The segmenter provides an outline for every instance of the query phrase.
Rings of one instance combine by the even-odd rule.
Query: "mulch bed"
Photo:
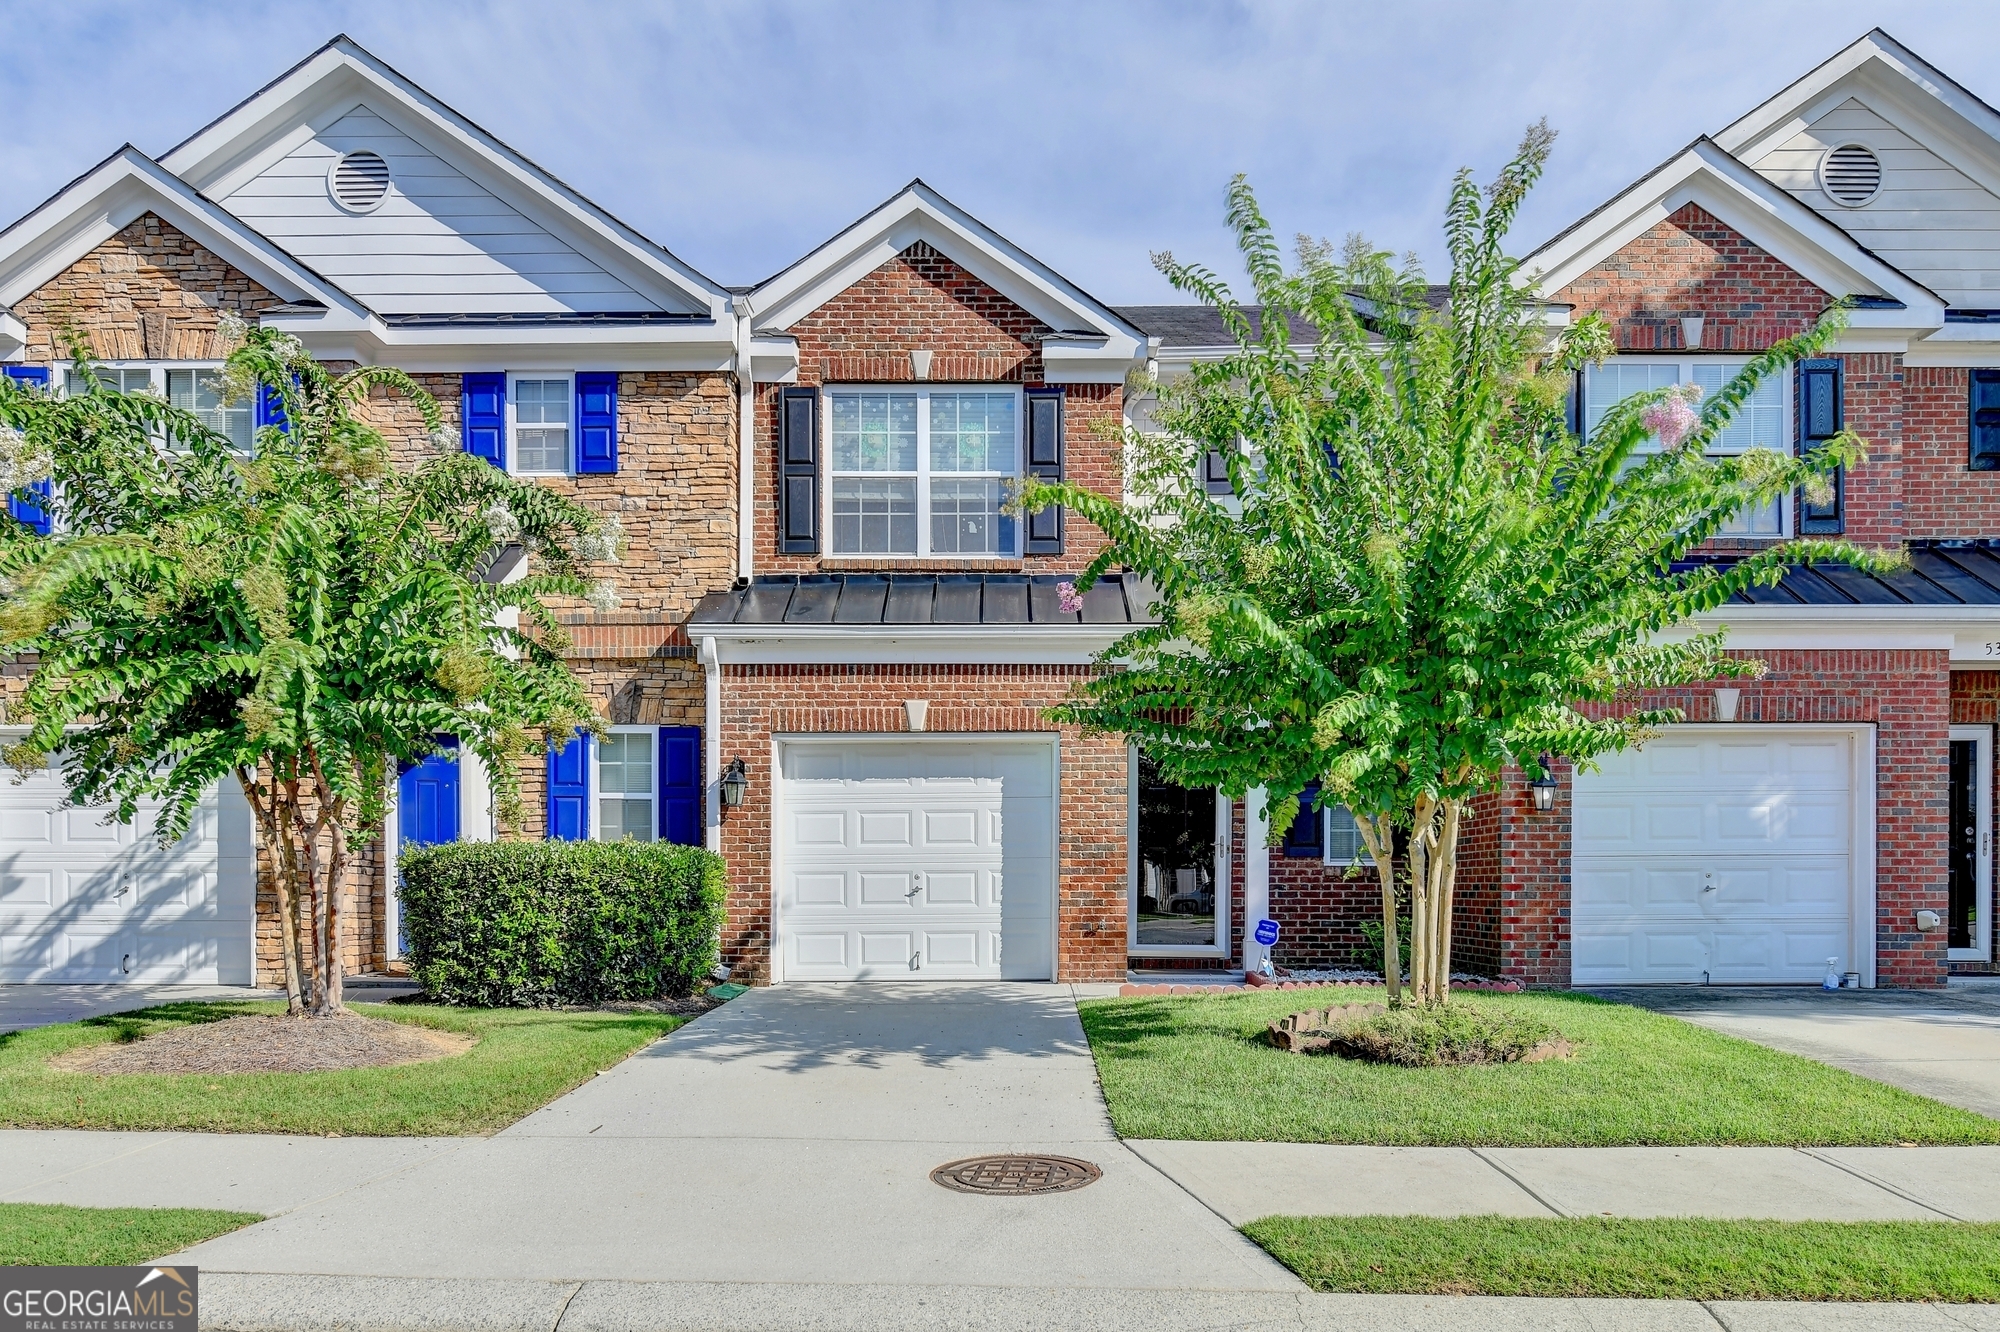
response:
[[[399,1065],[440,1059],[464,1053],[477,1041],[475,1036],[349,1015],[325,1018],[298,1018],[282,1016],[244,1016],[168,1029],[132,1042],[90,1046],[69,1051],[50,1062],[58,1069],[97,1074],[202,1074],[258,1072],[314,1072]]]

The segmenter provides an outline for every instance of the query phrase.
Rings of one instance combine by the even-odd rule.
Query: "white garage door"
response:
[[[1053,746],[1039,743],[936,741],[786,743],[780,755],[778,858],[780,952],[784,980],[958,979],[1046,979],[1051,978],[1055,772]]]
[[[1739,731],[1669,734],[1634,752],[1604,757],[1601,772],[1577,778],[1573,832],[1573,983],[1797,983],[1820,981],[1831,956],[1842,971],[1858,970],[1853,927],[1853,735],[1845,733],[1772,732],[1748,726]]]
[[[0,982],[51,982],[250,984],[254,924],[251,813],[235,783],[207,796],[186,837],[165,850],[154,842],[152,810],[143,808],[131,826],[103,823],[103,809],[62,809],[62,783],[52,770],[22,782],[0,781]]]

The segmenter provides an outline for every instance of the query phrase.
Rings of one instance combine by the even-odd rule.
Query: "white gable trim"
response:
[[[165,155],[161,164],[206,193],[222,198],[361,101],[386,121],[632,287],[657,301],[664,309],[724,318],[729,300],[725,289],[630,228],[342,35]]]
[[[128,144],[0,234],[0,305],[11,305],[26,297],[145,213],[152,211],[288,302],[317,301],[351,321],[366,319],[367,311],[341,290],[302,265],[264,237],[198,193]]]
[[[1106,306],[919,180],[751,292],[758,334],[781,333],[920,240],[928,243],[1059,334],[1043,345],[1045,376],[1052,382],[1122,382],[1131,366],[1144,361],[1146,337]]]
[[[1832,295],[1880,295],[1904,302],[1904,310],[1856,310],[1849,319],[1855,329],[1933,329],[1943,324],[1944,302],[1933,292],[1867,252],[1852,237],[1709,141],[1702,139],[1528,257],[1522,263],[1522,281],[1538,280],[1544,294],[1556,293],[1687,204],[1695,203]]]
[[[1856,98],[1988,190],[2000,195],[2000,113],[1878,28],[1871,31],[1714,136],[1718,146],[1746,162],[1758,162],[1848,98]]]

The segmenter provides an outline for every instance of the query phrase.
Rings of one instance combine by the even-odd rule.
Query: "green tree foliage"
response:
[[[1636,707],[1634,691],[1762,672],[1690,623],[1746,586],[1774,584],[1789,564],[1834,561],[1883,570],[1894,560],[1838,541],[1795,540],[1726,565],[1686,559],[1746,506],[1824,492],[1833,469],[1862,459],[1862,442],[1847,434],[1796,458],[1767,448],[1711,459],[1704,451],[1763,380],[1832,345],[1844,321],[1836,306],[1811,331],[1764,352],[1695,412],[1686,389],[1642,394],[1615,405],[1587,441],[1566,428],[1566,394],[1578,371],[1613,350],[1608,327],[1594,315],[1558,331],[1502,240],[1546,158],[1553,135],[1539,124],[1487,190],[1459,172],[1448,202],[1449,285],[1433,291],[1417,268],[1352,238],[1342,250],[1303,238],[1289,269],[1248,184],[1233,182],[1228,217],[1263,316],[1252,320],[1212,271],[1156,255],[1163,274],[1217,311],[1234,337],[1232,353],[1169,384],[1135,383],[1134,395],[1158,394],[1158,433],[1130,435],[1125,499],[1070,485],[1027,484],[1019,506],[1067,505],[1110,538],[1078,583],[1125,565],[1157,584],[1159,624],[1130,634],[1105,655],[1116,668],[1080,687],[1056,717],[1137,741],[1173,781],[1241,795],[1262,786],[1274,811],[1294,811],[1307,784],[1353,811],[1380,877],[1386,973],[1399,1003],[1397,896],[1407,903],[1412,991],[1426,1005],[1446,1000],[1456,844],[1472,798],[1495,787],[1510,762],[1537,776],[1544,753],[1586,765],[1681,718],[1675,710]],[[1234,495],[1215,498],[1196,480],[1210,451],[1226,458]],[[1409,848],[1400,863],[1391,853],[1400,828]]]
[[[559,655],[564,644],[549,597],[607,597],[609,586],[586,579],[587,565],[617,558],[617,525],[546,488],[517,481],[460,449],[432,397],[401,371],[369,366],[336,376],[307,355],[295,337],[232,323],[225,395],[236,401],[262,391],[281,403],[284,425],[261,428],[249,457],[187,410],[103,385],[59,397],[0,381],[0,480],[20,493],[43,476],[53,480],[51,536],[0,519],[0,650],[35,667],[8,720],[29,729],[5,756],[21,772],[58,762],[70,802],[130,823],[144,802],[157,802],[160,838],[182,837],[204,793],[222,779],[238,781],[253,808],[278,896],[291,1010],[323,1015],[341,1009],[342,905],[357,848],[375,837],[398,766],[423,760],[447,736],[486,762],[504,817],[518,818],[518,761],[593,724],[586,695]],[[357,410],[377,387],[403,395],[422,417],[433,451],[411,470],[392,468],[388,444]],[[527,550],[528,574],[505,584],[486,577],[498,551],[516,543]],[[96,381],[81,341],[71,349],[82,384]]]

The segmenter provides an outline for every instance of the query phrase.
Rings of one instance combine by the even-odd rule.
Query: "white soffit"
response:
[[[1077,372],[1067,378],[1106,376],[1109,382],[1122,382],[1127,367],[1145,357],[1145,336],[1083,290],[918,180],[816,249],[752,291],[758,333],[782,332],[919,241],[928,243],[1058,334],[1044,345],[1044,363],[1060,362]]]
[[[308,142],[360,103],[432,154],[666,310],[724,320],[729,300],[723,288],[618,220],[342,35],[162,157],[161,164],[206,194],[223,199]],[[714,337],[709,329],[689,329],[688,337]]]
[[[1715,135],[1718,146],[1747,162],[1759,161],[1850,97],[1854,96],[1992,192],[2000,193],[2000,113],[1877,27]]]
[[[352,298],[128,144],[0,234],[0,305],[12,305],[33,292],[145,213],[153,212],[286,301],[321,301],[331,314],[362,320],[367,312]]]
[[[1702,139],[1521,261],[1522,280],[1537,279],[1544,294],[1554,294],[1690,202],[1701,207],[1832,295],[1880,295],[1902,301],[1906,310],[1854,311],[1850,321],[1857,327],[1933,328],[1943,323],[1944,303],[1936,294],[1867,252],[1850,236],[1707,139]]]

